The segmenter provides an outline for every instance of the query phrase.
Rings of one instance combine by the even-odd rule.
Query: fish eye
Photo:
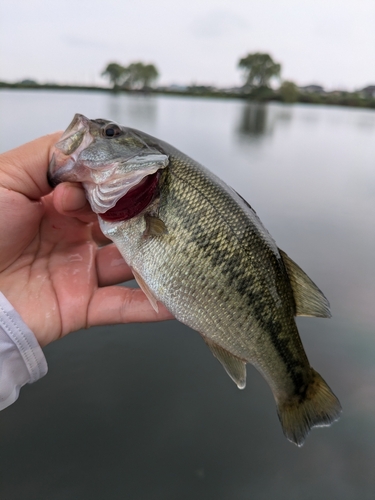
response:
[[[117,136],[121,134],[121,130],[119,126],[118,125],[113,123],[110,123],[106,125],[106,126],[103,130],[104,136],[109,137],[109,138]]]

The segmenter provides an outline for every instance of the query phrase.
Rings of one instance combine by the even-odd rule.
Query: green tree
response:
[[[148,87],[158,78],[159,74],[156,68],[153,64],[144,64],[141,62],[135,62],[124,68],[123,83],[126,88],[132,89]]]
[[[297,101],[299,96],[299,92],[298,88],[293,82],[289,81],[284,81],[281,85],[279,89],[279,91],[282,101],[288,103],[292,103]]]
[[[281,69],[281,65],[274,62],[270,55],[265,53],[253,53],[248,55],[238,61],[238,67],[244,71],[245,85],[253,87],[268,87],[271,79],[280,76]]]
[[[144,66],[143,72],[144,86],[148,87],[149,86],[156,81],[159,76],[159,74],[157,69],[153,64],[149,64]]]
[[[105,69],[101,74],[103,76],[108,77],[111,83],[113,84],[113,88],[117,88],[121,83],[123,79],[125,70],[125,68],[119,64],[114,62],[110,62]]]

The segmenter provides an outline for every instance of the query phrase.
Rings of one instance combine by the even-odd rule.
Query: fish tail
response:
[[[311,368],[311,380],[303,394],[293,395],[278,405],[278,414],[285,436],[292,442],[298,446],[302,446],[308,434],[313,427],[321,427],[330,425],[339,418],[342,409],[339,401],[323,379],[316,371]]]

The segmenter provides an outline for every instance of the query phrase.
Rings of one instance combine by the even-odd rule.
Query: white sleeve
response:
[[[33,333],[23,321],[19,315],[0,291],[0,410],[1,410],[12,404],[17,399],[21,387],[27,383],[33,383],[45,375],[48,369],[45,357]]]

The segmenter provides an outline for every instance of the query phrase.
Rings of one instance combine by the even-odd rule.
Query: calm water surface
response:
[[[301,336],[312,365],[322,374],[341,401],[344,410],[341,420],[328,429],[313,429],[304,447],[298,450],[282,434],[270,389],[254,368],[248,367],[247,390],[239,392],[197,334],[177,322],[97,328],[77,333],[45,348],[50,373],[42,380],[23,389],[17,403],[0,413],[0,498],[6,500],[125,499],[289,499],[373,499],[375,495],[375,165],[375,111],[331,107],[271,104],[264,106],[235,101],[113,95],[98,93],[0,91],[0,151],[4,151],[46,133],[65,128],[77,111],[91,118],[108,118],[139,129],[166,140],[214,171],[250,202],[279,245],[310,275],[331,301],[333,318],[329,320],[303,318],[298,320]]]

